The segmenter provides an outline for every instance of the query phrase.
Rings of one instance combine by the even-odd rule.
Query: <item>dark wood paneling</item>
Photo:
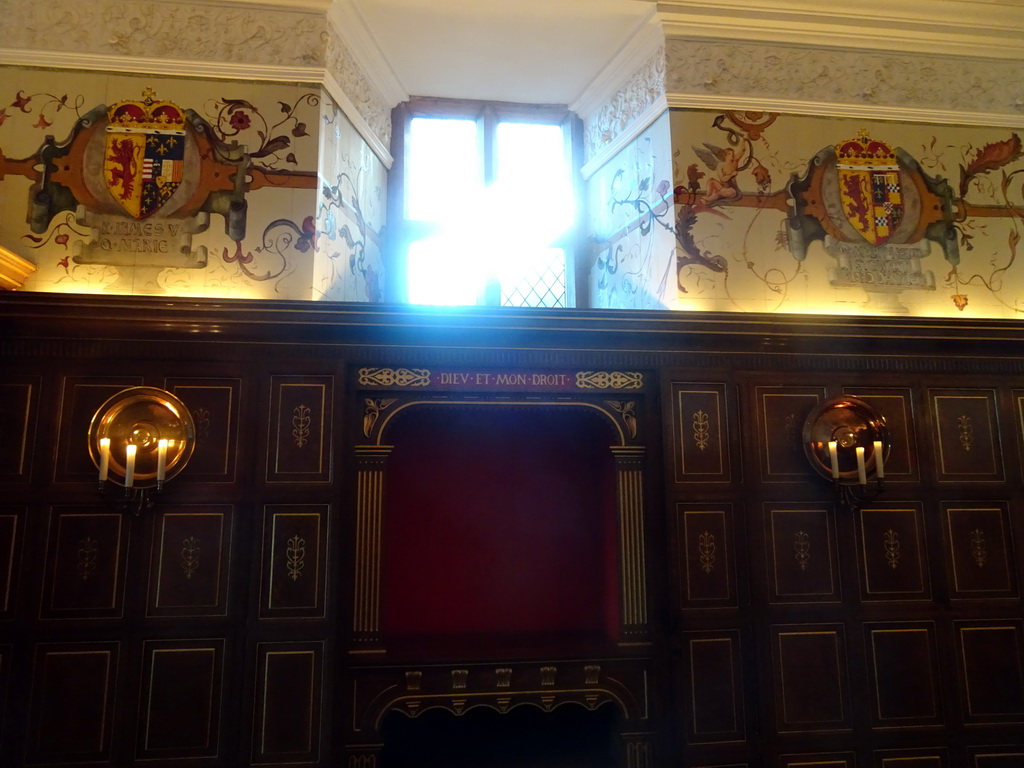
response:
[[[995,391],[990,389],[964,390],[934,389],[929,391],[936,458],[935,471],[939,480],[947,482],[982,481],[998,481],[1003,479],[1003,461]]]
[[[157,511],[154,527],[150,566],[150,587],[147,614],[151,616],[224,616],[228,609],[227,603],[233,510],[227,504],[190,508],[184,507],[162,508]]]
[[[224,655],[224,639],[184,640],[146,641],[143,650],[143,672],[140,706],[139,728],[136,755],[138,759],[179,759],[218,756],[220,741]]]
[[[319,759],[321,730],[323,654],[323,643],[294,643],[260,643],[257,647],[256,694],[252,762],[256,764],[273,763],[314,763]]]
[[[280,618],[295,617],[314,618],[323,617],[327,543],[330,509],[329,505],[266,505],[263,514],[263,549],[259,614],[261,618]]]
[[[942,749],[934,749],[930,750],[881,750],[875,753],[874,765],[878,768],[950,768],[946,752]]]
[[[861,571],[861,599],[867,601],[892,600],[928,600],[931,595],[927,555],[925,522],[921,503],[910,502],[904,505],[876,504],[861,510],[858,515],[857,538]]]
[[[1024,624],[1019,619],[987,622],[966,621],[957,623],[957,647],[961,668],[961,681],[966,721],[971,723],[1000,722],[1024,723]]]
[[[779,732],[801,732],[823,730],[848,730],[851,726],[845,631],[841,625],[788,625],[771,627],[774,674],[774,685],[777,728]]]
[[[695,482],[729,482],[732,478],[729,400],[725,383],[709,383],[673,382],[671,386],[672,406],[671,410],[674,435],[674,475],[676,483]]]
[[[38,420],[39,398],[41,377],[5,376],[0,381],[0,481],[5,482],[27,481],[31,474],[31,457],[35,439]]]
[[[762,478],[767,481],[783,481],[807,478],[812,474],[803,450],[801,434],[805,420],[809,412],[826,397],[825,387],[795,386],[758,386],[755,391],[759,452]]]
[[[823,754],[800,754],[784,755],[780,757],[779,762],[780,768],[856,768],[857,764],[855,755],[851,753]]]
[[[324,376],[273,376],[271,382],[270,425],[267,477],[267,482],[328,482],[331,475],[332,404],[333,378]]]
[[[77,481],[99,477],[90,457],[87,443],[91,421],[96,412],[106,400],[124,389],[144,384],[140,376],[108,377],[68,376],[63,380],[61,409],[55,479],[59,481]]]
[[[942,723],[941,692],[939,681],[936,629],[932,623],[894,623],[866,624],[865,629],[868,661],[874,705],[871,722],[875,727],[888,728],[918,725],[938,725]]]
[[[1020,768],[1024,763],[1024,750],[1015,745],[1009,745],[1003,748],[976,748],[971,750],[973,759],[970,765],[974,768]]]
[[[745,740],[745,702],[740,632],[723,633],[689,633],[685,639],[688,659],[687,691],[689,700],[686,723],[687,742],[692,743],[717,743]]]
[[[18,592],[18,582],[20,573],[21,551],[23,545],[25,521],[28,507],[0,507],[0,620],[11,617],[16,609],[16,599]]]
[[[941,506],[945,520],[947,552],[950,564],[950,590],[953,597],[964,599],[980,599],[998,597],[1012,597],[1018,594],[1015,565],[1010,538],[1010,523],[1008,505],[1004,502],[943,502]]]
[[[164,386],[179,397],[189,410],[195,424],[196,436],[195,449],[188,468],[189,481],[234,482],[236,473],[241,381],[236,379],[169,378]]]
[[[129,542],[130,517],[99,507],[55,507],[50,511],[43,599],[40,614],[43,618],[56,619],[118,617],[122,615],[126,573],[125,569]]]
[[[908,388],[888,388],[857,386],[844,387],[844,393],[860,398],[876,409],[884,419],[892,441],[890,453],[885,457],[884,468],[887,481],[915,481],[919,479],[918,457],[913,404],[913,392]]]
[[[111,739],[116,698],[114,688],[117,674],[120,643],[115,642],[39,644],[34,651],[28,737],[26,746],[27,760],[33,763],[109,761],[111,756]]]
[[[735,533],[732,504],[676,504],[677,547],[683,561],[680,567],[680,608],[692,609],[731,606],[737,603],[733,537]]]
[[[834,512],[830,506],[803,504],[768,504],[765,509],[766,540],[768,544],[770,569],[768,587],[771,602],[836,602],[842,597],[836,543]]]

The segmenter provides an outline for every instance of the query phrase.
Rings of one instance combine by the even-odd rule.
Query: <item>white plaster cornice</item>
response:
[[[167,77],[193,77],[318,84],[323,80],[323,68],[319,66],[277,66],[246,63],[219,62],[132,57],[64,51],[48,51],[0,48],[0,65],[95,71],[99,72],[156,75]]]
[[[866,0],[838,5],[817,0],[762,0],[756,4],[745,0],[661,0],[656,6],[667,38],[755,41],[829,48],[899,52],[916,52],[948,56],[1024,60],[1024,4],[1017,1],[967,0]]]
[[[891,107],[808,100],[761,99],[754,96],[713,96],[689,94],[671,94],[666,99],[668,108],[725,111],[743,111],[776,112],[783,114],[910,122],[937,124],[1024,129],[1024,114],[988,113],[983,112],[951,114],[948,110],[928,109],[917,109],[899,106]]]
[[[351,0],[334,0],[327,15],[328,19],[369,82],[380,95],[388,109],[408,100],[409,93],[397,76],[381,50],[373,34],[362,15]]]
[[[771,43],[672,38],[666,40],[665,87],[671,107],[747,108],[786,113],[866,117],[952,124],[1018,126],[1024,122],[1024,62],[996,59],[982,60],[903,52],[866,56],[860,51],[809,47]]]
[[[648,60],[661,49],[664,41],[664,35],[653,8],[635,33],[594,78],[584,91],[569,105],[570,109],[585,120],[611,99],[614,95],[632,75],[645,65]]]

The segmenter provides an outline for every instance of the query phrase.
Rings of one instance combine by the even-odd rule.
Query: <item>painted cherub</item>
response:
[[[698,201],[705,205],[711,205],[719,201],[734,200],[738,199],[741,195],[736,178],[743,165],[746,155],[744,147],[738,151],[732,147],[721,148],[705,142],[703,148],[694,146],[694,151],[710,170],[717,173],[708,179],[707,191]]]

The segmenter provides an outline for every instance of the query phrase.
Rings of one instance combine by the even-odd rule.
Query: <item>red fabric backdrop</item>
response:
[[[584,639],[614,640],[618,623],[617,532],[615,470],[610,448],[614,434],[603,414],[579,407],[434,405],[413,407],[397,417],[384,437],[394,447],[386,473],[384,505],[382,583],[382,628],[389,648],[398,649],[404,640],[456,645],[468,644],[481,649],[511,643],[524,650],[557,651],[562,642],[576,646]]]

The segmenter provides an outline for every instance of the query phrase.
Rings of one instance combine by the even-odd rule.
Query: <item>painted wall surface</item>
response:
[[[197,80],[12,68],[2,70],[8,93],[0,95],[0,244],[37,266],[23,290],[248,298],[374,300],[379,294],[374,273],[379,263],[378,234],[383,225],[384,170],[346,119],[319,87],[306,85]],[[148,202],[139,191],[147,174],[156,175]],[[141,134],[150,150],[139,143],[134,156],[125,148]],[[133,112],[143,118],[126,126],[120,115]],[[177,157],[172,149],[177,135],[186,147]],[[161,129],[171,142],[161,146]]]
[[[589,232],[594,262],[591,268],[589,289],[593,307],[617,309],[660,309],[673,307],[676,299],[674,269],[675,245],[672,199],[672,155],[669,114],[665,113],[610,161],[595,172],[587,182]]]
[[[1019,137],[1011,130],[779,115],[766,113],[675,111],[671,112],[677,239],[677,291],[674,308],[734,311],[893,314],[947,317],[1018,317],[1024,309],[1024,264],[1015,263],[1024,216],[1024,158]]]
[[[321,112],[319,187],[316,225],[317,237],[314,259],[313,299],[350,302],[381,302],[384,294],[383,239],[386,210],[387,169],[356,131],[329,94],[322,92]]]

